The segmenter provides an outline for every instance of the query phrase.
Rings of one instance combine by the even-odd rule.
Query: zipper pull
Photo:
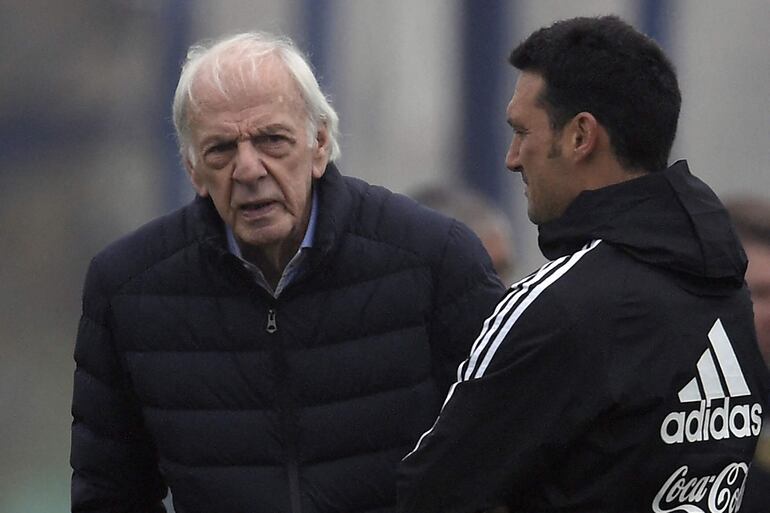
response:
[[[266,331],[271,334],[277,332],[276,311],[273,309],[269,309],[268,312]]]

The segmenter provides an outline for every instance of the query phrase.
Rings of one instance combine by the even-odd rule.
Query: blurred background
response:
[[[306,51],[341,118],[343,156],[339,163],[341,171],[407,194],[427,184],[446,183],[477,191],[503,210],[513,224],[518,278],[542,263],[536,245],[536,230],[529,224],[519,179],[503,168],[509,134],[504,112],[517,76],[505,60],[512,47],[534,29],[564,17],[616,13],[656,39],[666,49],[679,72],[684,104],[672,161],[687,157],[693,171],[724,197],[745,193],[770,195],[770,0],[727,2],[716,0],[586,0],[579,2],[551,0],[50,0],[0,0],[0,304],[0,512],[7,513],[69,511],[69,441],[72,352],[80,308],[81,285],[89,259],[108,242],[192,198],[193,193],[178,162],[169,108],[181,60],[192,41],[257,28],[289,35]]]

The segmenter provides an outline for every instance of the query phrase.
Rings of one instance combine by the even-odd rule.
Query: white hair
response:
[[[317,130],[320,125],[326,126],[329,142],[329,162],[335,161],[341,154],[338,141],[339,123],[338,116],[321,90],[307,60],[289,38],[275,36],[265,32],[246,32],[218,40],[199,43],[190,47],[180,75],[173,102],[173,120],[182,157],[196,163],[191,138],[191,112],[199,105],[193,93],[193,86],[203,68],[209,73],[213,84],[225,98],[229,98],[233,87],[247,87],[256,78],[259,65],[266,56],[274,55],[284,64],[296,83],[303,99],[308,120],[308,138],[311,145],[315,143]],[[236,54],[240,61],[238,72],[240,84],[227,84],[223,79],[223,56]]]

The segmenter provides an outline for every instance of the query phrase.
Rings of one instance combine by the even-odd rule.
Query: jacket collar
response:
[[[591,239],[600,239],[623,250],[638,260],[676,272],[700,278],[730,281],[734,285],[742,284],[747,261],[724,207],[708,186],[691,174],[685,161],[680,161],[665,170],[597,190],[582,192],[569,206],[562,217],[539,227],[539,244],[544,255],[551,259],[574,252]]]
[[[310,253],[312,262],[317,265],[323,260],[327,258],[336,250],[343,235],[350,223],[354,208],[354,199],[342,176],[334,163],[329,163],[323,176],[315,183],[318,192],[319,214],[317,221],[314,245]]]

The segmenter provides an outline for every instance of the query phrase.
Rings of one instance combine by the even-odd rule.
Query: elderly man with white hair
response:
[[[410,199],[341,175],[333,163],[339,154],[337,117],[300,52],[287,39],[249,32],[191,49],[181,74],[173,108],[182,158],[197,196],[190,204],[150,223],[109,246],[94,258],[87,274],[76,346],[72,438],[72,511],[82,512],[159,512],[170,488],[176,512],[386,512],[396,508],[396,464],[434,420],[460,361],[503,290],[478,239],[465,226],[418,205]]]

